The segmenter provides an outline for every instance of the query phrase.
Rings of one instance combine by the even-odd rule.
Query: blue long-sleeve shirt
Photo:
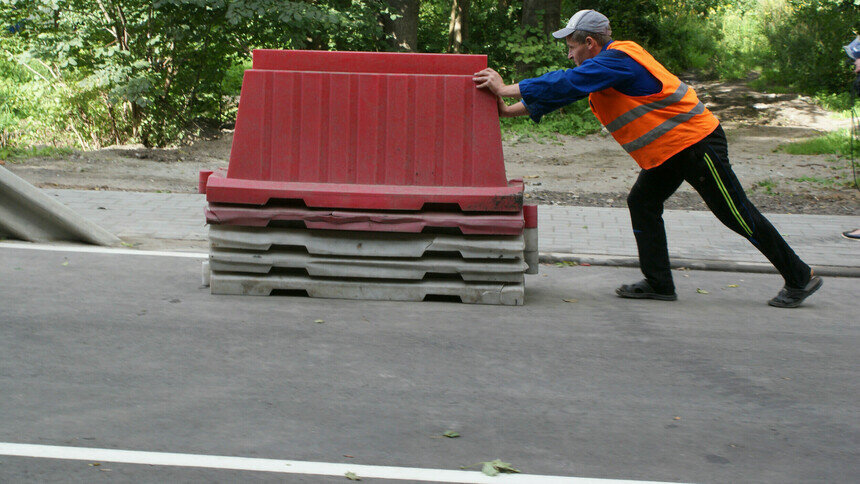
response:
[[[657,93],[662,89],[662,84],[646,69],[627,54],[617,49],[607,49],[611,42],[605,45],[600,53],[594,57],[583,61],[581,65],[575,68],[550,72],[538,77],[520,81],[519,85],[522,101],[528,110],[530,116],[535,122],[539,122],[543,115],[553,111],[585,97],[591,92],[595,92],[611,87],[626,95],[641,96]]]

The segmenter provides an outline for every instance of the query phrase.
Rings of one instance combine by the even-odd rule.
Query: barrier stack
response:
[[[524,272],[537,273],[536,207],[523,206],[523,182],[506,180],[495,97],[473,86],[472,74],[486,67],[486,56],[456,55],[256,50],[251,69],[245,72],[229,165],[226,170],[200,173],[200,188],[207,196],[206,220],[210,227],[211,294],[240,294],[305,293],[310,296],[358,299],[413,300],[441,297],[472,303],[519,305],[524,301]]]

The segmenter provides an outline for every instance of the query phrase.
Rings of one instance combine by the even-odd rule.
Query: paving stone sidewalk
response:
[[[71,208],[120,237],[135,238],[205,241],[208,237],[203,214],[206,202],[203,195],[185,194],[71,190],[45,190]],[[606,261],[617,259],[635,260],[637,253],[627,209],[571,206],[539,206],[539,236],[541,253],[562,258],[576,256],[581,260]],[[671,257],[692,263],[696,261],[717,261],[768,265],[767,261],[749,242],[723,226],[710,212],[667,210],[664,215]],[[799,255],[812,266],[828,266],[860,270],[860,241],[844,239],[840,233],[860,226],[860,218],[846,216],[767,214],[769,219]]]

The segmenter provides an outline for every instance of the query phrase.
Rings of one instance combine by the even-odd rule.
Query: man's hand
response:
[[[497,96],[519,98],[521,97],[519,84],[505,85],[501,77],[496,71],[491,68],[487,68],[473,75],[473,80],[476,84],[476,88],[487,88]]]
[[[486,88],[498,96],[502,94],[500,92],[505,86],[505,85],[500,75],[493,68],[487,68],[478,72],[473,75],[473,80],[476,84],[478,88]]]

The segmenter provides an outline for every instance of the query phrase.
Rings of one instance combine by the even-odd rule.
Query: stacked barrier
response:
[[[537,272],[536,207],[523,207],[523,182],[506,180],[495,97],[475,88],[470,76],[486,66],[486,56],[461,55],[256,50],[251,69],[245,72],[228,169],[200,174],[200,191],[207,194],[206,220],[210,227],[210,285],[212,294],[266,294],[301,291],[313,297],[400,300],[420,300],[435,296],[459,298],[462,302],[519,305],[524,301],[524,271]]]

